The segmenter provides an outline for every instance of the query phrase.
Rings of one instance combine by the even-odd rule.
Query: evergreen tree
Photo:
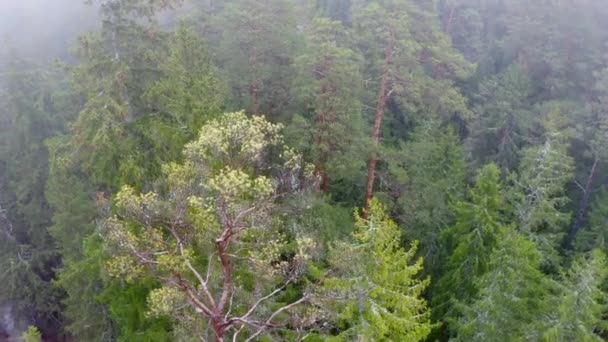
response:
[[[247,108],[250,113],[255,114],[265,113],[274,118],[283,113],[290,103],[291,77],[295,43],[296,20],[293,0],[233,0],[226,3],[224,8],[215,24],[221,33],[221,38],[218,53],[219,63],[225,71],[230,81],[230,85],[233,90],[234,106],[238,108]]]
[[[420,241],[420,252],[425,261],[425,271],[434,277],[441,266],[443,249],[440,239],[441,231],[453,223],[454,216],[449,204],[463,199],[465,192],[465,160],[464,151],[461,143],[451,126],[443,127],[438,120],[429,119],[414,130],[412,137],[412,141],[401,144],[400,148],[388,154],[388,168],[394,179],[394,184],[390,185],[390,194],[395,194],[399,221],[408,227],[407,239]]]
[[[359,73],[359,56],[349,48],[350,33],[340,23],[317,17],[313,22],[306,37],[306,52],[297,58],[296,65],[299,72],[296,87],[303,106],[309,114],[303,118],[295,117],[291,137],[301,141],[297,146],[302,149],[308,147],[318,175],[321,177],[321,190],[328,193],[331,180],[335,178],[356,178],[348,174],[360,175],[357,171],[363,169],[361,154],[365,138],[361,113],[362,109],[360,100],[362,79]]]
[[[583,169],[583,177],[581,182],[576,181],[581,193],[576,214],[564,244],[566,248],[572,248],[578,232],[586,222],[588,209],[592,199],[593,191],[600,175],[602,166],[608,159],[608,154],[605,147],[608,146],[608,110],[604,109],[608,102],[608,70],[604,69],[600,74],[594,90],[598,95],[593,109],[583,118],[582,122],[577,125],[577,131],[579,138],[586,145],[582,154],[582,161],[577,163],[577,169]]]
[[[576,245],[576,250],[582,252],[588,252],[596,248],[608,253],[608,191],[605,187],[601,189],[591,207],[589,217],[589,225],[577,235]]]
[[[500,176],[500,171],[496,165],[490,164],[479,171],[474,187],[470,189],[469,199],[455,202],[453,206],[455,217],[455,224],[443,231],[441,238],[447,254],[444,264],[443,274],[436,284],[433,296],[437,316],[449,322],[454,320],[460,315],[455,307],[456,302],[468,304],[478,295],[479,288],[476,282],[490,270],[489,259],[501,238],[501,233],[504,229],[503,218],[503,212],[506,207],[501,191]]]
[[[537,243],[544,255],[546,263],[549,259],[554,264],[558,263],[556,249],[561,241],[571,217],[569,213],[564,210],[564,206],[569,202],[565,192],[565,187],[573,178],[573,159],[568,155],[569,143],[569,130],[562,127],[564,118],[561,114],[559,106],[551,106],[548,113],[545,117],[545,141],[543,145],[534,146],[524,150],[518,173],[511,178],[514,187],[509,191],[519,230]]]
[[[0,282],[6,285],[0,290],[0,302],[11,300],[18,303],[19,308],[18,312],[27,312],[33,319],[35,323],[51,336],[55,336],[61,328],[60,300],[62,293],[52,286],[51,282],[55,276],[54,268],[60,264],[59,256],[54,244],[46,229],[50,222],[51,214],[44,192],[48,169],[48,153],[44,141],[56,132],[60,118],[57,112],[52,94],[53,92],[49,74],[42,73],[35,64],[27,62],[13,53],[5,78],[0,79],[0,139],[0,207],[5,217],[5,226],[10,225],[10,229],[4,228],[6,235],[0,254],[4,268],[0,275]]]
[[[422,341],[431,331],[430,312],[425,301],[421,296],[429,283],[429,279],[421,280],[416,277],[422,270],[423,259],[416,257],[417,242],[413,242],[409,250],[405,250],[400,246],[401,234],[396,223],[387,216],[384,208],[378,201],[372,200],[368,220],[357,216],[355,239],[353,243],[344,242],[335,246],[330,263],[333,277],[326,279],[320,295],[321,305],[327,306],[332,314],[331,318],[339,325],[342,331],[337,340]]]
[[[513,65],[507,70],[480,83],[478,93],[475,97],[475,103],[474,107],[475,117],[470,127],[470,134],[468,138],[467,145],[470,154],[469,158],[477,165],[492,162],[505,169],[512,169],[517,167],[521,155],[521,150],[525,145],[525,140],[533,124],[531,107],[528,102],[529,88],[529,78],[524,69],[517,65]]]
[[[455,341],[502,341],[506,338],[513,341],[540,340],[539,333],[534,326],[539,318],[551,309],[553,287],[556,285],[540,271],[540,254],[534,244],[511,227],[504,227],[499,234],[498,244],[487,261],[489,271],[475,282],[480,291],[475,300],[470,304],[463,304],[463,315],[459,318],[454,327]]]
[[[546,341],[599,341],[604,340],[597,334],[606,328],[603,316],[605,309],[605,293],[601,292],[601,287],[606,278],[606,257],[601,251],[595,250],[586,260],[582,257],[577,258],[566,275],[563,292],[556,307],[549,308],[545,322],[547,328],[544,332],[542,338]]]
[[[66,257],[57,284],[67,291],[66,312],[71,321],[67,329],[75,335],[91,341],[115,340],[120,333],[125,341],[135,338],[167,340],[169,325],[166,320],[152,319],[145,316],[145,301],[152,285],[148,279],[136,284],[125,284],[103,277],[103,265],[108,256],[103,249],[93,224],[96,217],[95,200],[115,190],[123,182],[138,188],[149,187],[161,173],[161,164],[178,158],[181,145],[199,129],[196,125],[218,112],[223,101],[207,57],[203,42],[184,27],[173,36],[161,30],[154,18],[154,13],[171,5],[172,1],[140,1],[112,0],[100,2],[102,24],[100,31],[82,37],[76,51],[81,63],[69,67],[73,102],[66,105],[76,111],[68,133],[50,140],[52,170],[46,195],[54,210],[52,231]],[[182,71],[196,66],[196,71]],[[181,101],[177,107],[173,99]]]
[[[418,114],[436,114],[450,118],[454,113],[466,118],[469,114],[464,99],[453,85],[449,77],[464,78],[468,73],[469,66],[464,59],[450,47],[449,40],[440,29],[435,7],[408,0],[366,1],[356,1],[353,10],[353,25],[359,38],[359,47],[363,51],[366,61],[364,77],[369,79],[369,88],[377,90],[374,104],[369,106],[375,108],[371,136],[373,142],[377,147],[380,141],[382,124],[388,104],[394,94],[396,100],[405,112],[411,113],[414,117]],[[373,194],[378,156],[375,152],[369,159],[365,190],[364,213]]]

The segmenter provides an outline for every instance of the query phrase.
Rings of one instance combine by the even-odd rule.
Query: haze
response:
[[[84,1],[76,0],[0,0],[0,43],[3,49],[8,48],[16,49],[22,54],[31,58],[46,60],[58,57],[64,57],[68,47],[72,46],[75,38],[80,34],[97,26],[97,11],[93,6],[85,5]]]

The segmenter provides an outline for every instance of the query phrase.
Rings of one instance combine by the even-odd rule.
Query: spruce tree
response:
[[[503,222],[506,205],[503,198],[500,177],[500,171],[495,164],[489,164],[478,172],[475,184],[470,190],[468,199],[458,201],[453,204],[453,209],[455,216],[455,223],[450,227],[442,232],[441,238],[447,255],[444,261],[443,275],[438,280],[433,291],[433,298],[436,316],[450,323],[454,322],[460,314],[456,303],[471,303],[478,294],[479,288],[477,284],[480,278],[490,271],[490,266],[487,262],[498,244],[505,226]]]
[[[335,275],[324,280],[318,300],[342,331],[336,340],[393,341],[423,341],[431,331],[430,312],[422,295],[429,283],[429,278],[421,280],[417,278],[423,267],[423,260],[416,257],[417,242],[413,243],[407,251],[401,247],[401,233],[398,225],[387,216],[385,208],[376,200],[372,200],[367,220],[357,215],[356,229],[353,242],[344,242],[336,245],[331,254],[330,265],[330,274]]]
[[[462,316],[458,318],[453,328],[455,341],[502,341],[506,338],[512,341],[540,340],[539,333],[534,326],[539,318],[551,307],[555,285],[553,281],[540,271],[541,256],[535,245],[523,235],[519,233],[512,227],[503,227],[496,248],[487,261],[489,271],[475,282],[479,290],[478,294],[471,304],[461,304]]]

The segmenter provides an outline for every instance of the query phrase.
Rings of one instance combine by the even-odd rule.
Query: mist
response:
[[[84,32],[89,31],[98,26],[98,10],[92,5],[88,5],[80,0],[0,0],[0,44],[2,50],[15,49],[21,56],[45,62],[58,58],[63,58],[67,56],[69,48],[74,45],[75,39]]]

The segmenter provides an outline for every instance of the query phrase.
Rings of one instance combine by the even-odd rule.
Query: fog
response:
[[[36,59],[42,61],[49,61],[59,57],[66,57],[69,46],[73,46],[75,38],[83,32],[93,29],[99,23],[96,19],[97,11],[93,6],[84,4],[84,0],[0,0],[0,44],[3,50],[11,49],[16,50],[25,57]]]

